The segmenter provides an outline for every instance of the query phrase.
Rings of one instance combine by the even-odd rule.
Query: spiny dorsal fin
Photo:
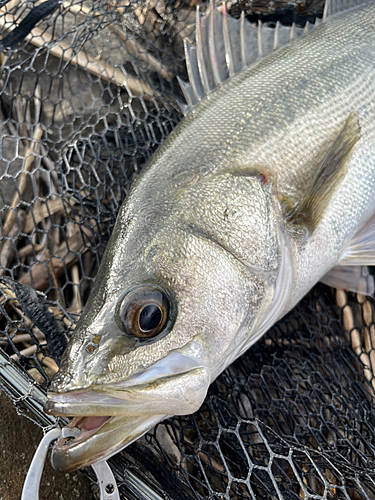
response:
[[[354,111],[340,128],[338,134],[308,187],[302,199],[296,204],[292,210],[288,210],[286,202],[284,206],[287,212],[287,218],[290,222],[304,225],[308,227],[311,232],[315,230],[336,188],[341,181],[346,172],[348,160],[352,149],[360,137],[360,127],[357,113]]]
[[[185,97],[188,107],[182,106],[184,114],[223,82],[255,63],[261,58],[286,45],[292,41],[303,36],[311,30],[313,26],[307,22],[305,28],[297,28],[294,23],[291,27],[282,26],[278,22],[275,29],[268,27],[259,22],[257,27],[246,21],[243,12],[240,19],[236,20],[228,16],[225,1],[222,6],[222,14],[216,9],[214,0],[211,0],[209,12],[205,17],[201,15],[198,6],[196,20],[196,42],[194,46],[185,41],[185,53],[189,84],[179,79],[180,85]]]
[[[321,24],[322,20],[317,18],[314,24],[306,23],[305,28],[299,28],[294,24],[290,27],[283,26],[278,23],[275,28],[270,28],[259,22],[257,27],[246,21],[243,12],[239,21],[228,16],[225,1],[222,5],[222,13],[219,13],[215,5],[215,0],[211,0],[208,15],[202,16],[197,6],[196,25],[196,41],[194,47],[185,40],[185,55],[189,79],[188,83],[178,79],[188,106],[180,104],[182,110],[185,115],[191,108],[222,83],[231,77],[254,64],[261,58],[305,35]],[[323,20],[351,9],[369,3],[373,0],[326,0]]]
[[[323,18],[324,22],[327,18],[337,14],[340,14],[351,9],[365,5],[371,2],[371,0],[326,0],[324,8]]]

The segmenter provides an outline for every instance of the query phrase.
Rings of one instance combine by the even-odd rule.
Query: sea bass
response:
[[[296,29],[255,27],[242,20],[234,20],[212,7],[207,17],[197,16],[196,46],[185,46],[189,83],[182,83],[188,106],[185,118],[148,162],[121,209],[88,302],[50,388],[45,409],[50,414],[76,417],[70,424],[82,430],[78,438],[55,444],[52,459],[54,468],[69,471],[113,455],[168,416],[194,413],[204,400],[210,382],[296,304],[317,281],[371,295],[374,286],[366,266],[375,264],[375,2],[348,0],[345,5],[335,0],[326,6],[324,22],[317,28]]]

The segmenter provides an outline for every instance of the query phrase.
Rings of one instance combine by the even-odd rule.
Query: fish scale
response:
[[[375,286],[365,266],[375,265],[375,3],[345,2],[353,10],[338,14],[338,0],[326,8],[324,23],[312,31],[292,27],[288,38],[300,38],[261,58],[262,54],[285,42],[285,30],[278,27],[273,40],[261,24],[255,30],[226,17],[225,5],[222,19],[212,6],[207,18],[197,13],[197,48],[185,47],[190,81],[181,85],[189,104],[186,117],[154,155],[137,180],[119,214],[90,298],[62,360],[60,369],[51,385],[45,410],[52,414],[78,417],[82,434],[68,443],[55,445],[52,460],[56,469],[71,470],[110,456],[139,437],[167,415],[182,415],[196,411],[204,399],[210,382],[283,316],[318,281],[370,294]],[[243,47],[248,35],[253,38],[254,64],[240,72],[240,62],[248,59]],[[157,312],[159,324],[141,327],[140,318],[145,306]]]
[[[216,130],[217,144],[213,145],[211,136],[208,148],[218,148],[217,163],[213,160],[215,171],[247,164],[258,165],[277,178],[277,190],[298,199],[302,194],[314,171],[311,164],[321,161],[339,124],[353,111],[360,109],[361,139],[356,147],[348,174],[348,181],[342,184],[325,215],[314,239],[302,254],[298,248],[293,255],[299,263],[296,267],[296,289],[288,307],[292,307],[317,280],[337,262],[338,254],[363,222],[373,212],[374,168],[375,148],[374,133],[375,124],[374,105],[375,58],[375,11],[372,3],[366,9],[321,26],[307,38],[282,49],[242,73],[224,85],[193,111],[195,120],[202,120],[194,131],[185,123],[187,136],[180,140],[190,145],[197,144],[197,137],[190,135],[204,130],[209,131],[211,122],[221,128]],[[322,259],[322,246],[325,247],[327,258]],[[195,169],[200,168],[200,163],[195,161]],[[229,118],[232,109],[236,109],[236,113]],[[338,228],[332,239],[333,227]],[[327,247],[327,242],[333,241],[333,246]],[[323,259],[324,263],[323,274],[320,267]],[[225,143],[220,149],[218,142]],[[329,29],[334,22],[334,30]]]

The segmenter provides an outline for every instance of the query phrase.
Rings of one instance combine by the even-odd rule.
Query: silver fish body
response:
[[[369,244],[375,205],[375,9],[372,3],[333,18],[303,38],[271,54],[217,88],[196,105],[150,160],[122,206],[90,298],[62,360],[62,365],[51,386],[46,411],[55,414],[79,417],[72,422],[83,430],[79,438],[55,446],[53,462],[57,469],[72,470],[109,456],[134,440],[166,416],[195,412],[204,400],[210,382],[274,323],[290,310],[317,281],[338,264],[373,264],[375,252],[353,258],[350,245],[358,233]],[[123,325],[136,320],[152,326],[165,314],[165,327],[153,338],[135,337]],[[316,190],[313,204],[302,204],[308,186],[313,185],[321,164],[327,172],[334,161],[340,166],[341,175],[329,177]],[[294,214],[301,205],[310,207],[312,224],[302,209],[299,218]]]

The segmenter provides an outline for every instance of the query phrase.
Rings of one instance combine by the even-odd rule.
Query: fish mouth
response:
[[[202,391],[206,391],[209,384],[209,372],[203,361],[172,350],[168,355],[144,371],[123,380],[101,384],[98,380],[89,387],[81,387],[77,384],[72,383],[61,387],[52,386],[47,395],[47,401],[44,405],[44,411],[49,414],[68,417],[85,416],[99,417],[152,415],[164,413],[173,414],[186,414],[185,407],[191,407],[193,402]]]
[[[207,389],[209,382],[207,368],[199,367],[180,374],[162,378],[147,384],[125,386],[121,383],[105,386],[93,386],[90,390],[85,389],[72,391],[63,394],[50,392],[47,394],[48,399],[43,408],[46,413],[57,416],[74,417],[80,416],[89,418],[102,417],[125,416],[154,415],[160,412],[160,408],[167,409],[165,413],[186,414],[185,408],[198,398],[201,391]],[[94,426],[94,420],[88,424]]]
[[[81,430],[81,433],[75,439],[75,443],[81,442],[88,438],[101,428],[107,421],[112,419],[116,417],[84,417],[78,416],[80,417],[74,417],[70,423],[68,427],[75,427]],[[69,437],[63,444],[65,444],[69,439]]]
[[[155,375],[162,375],[160,368],[156,365],[151,369],[128,379],[114,384],[94,386],[84,389],[76,389],[65,393],[49,392],[47,401],[43,407],[47,414],[74,417],[69,426],[80,428],[81,432],[78,437],[58,440],[53,449],[51,459],[52,465],[56,470],[68,472],[108,458],[137,439],[169,415],[194,413],[201,405],[207,392],[210,380],[208,368],[195,361],[189,361],[189,366],[184,365],[186,371],[155,379]]]
[[[77,417],[72,420],[70,424],[71,427],[78,427],[81,431],[80,435],[75,438],[60,438],[53,447],[51,457],[51,462],[54,469],[58,471],[69,472],[88,466],[100,460],[107,459],[140,437],[162,420],[168,415],[152,415],[154,416],[140,417],[136,418],[132,417]]]
[[[159,380],[154,391],[147,386],[136,386],[129,390],[117,391],[122,393],[120,397],[93,390],[63,394],[49,394],[49,400],[45,404],[44,408],[47,413],[56,415],[73,416],[70,426],[78,428],[82,431],[76,438],[59,439],[53,448],[51,458],[52,465],[56,470],[68,472],[90,465],[94,462],[108,458],[133,442],[169,415],[176,414],[182,409],[182,413],[191,413],[199,408],[206,392],[209,383],[204,383],[205,387],[201,397],[197,399],[196,383],[189,391],[188,383],[202,378],[202,369],[197,369],[180,376],[171,377],[165,381]],[[182,399],[176,398],[170,391],[171,384],[185,387],[185,393],[178,391]],[[163,385],[166,385],[166,394],[163,394]],[[191,397],[190,393],[194,393],[195,397]],[[109,392],[115,392],[112,387]]]

